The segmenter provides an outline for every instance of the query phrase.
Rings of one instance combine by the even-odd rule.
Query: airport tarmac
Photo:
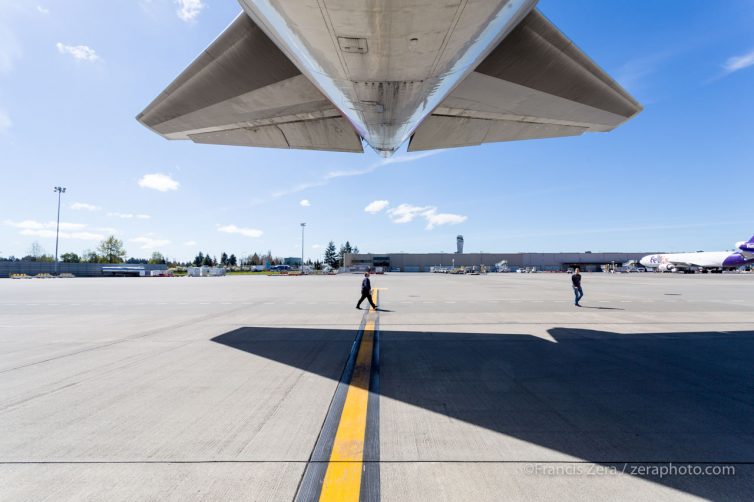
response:
[[[162,500],[412,500],[483,501],[510,500],[751,500],[754,480],[754,275],[584,274],[584,308],[575,307],[568,274],[436,275],[432,274],[389,274],[372,278],[382,312],[355,310],[361,279],[359,275],[291,277],[151,278],[0,280],[0,500]]]

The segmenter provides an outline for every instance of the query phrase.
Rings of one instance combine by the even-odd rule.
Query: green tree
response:
[[[81,258],[75,253],[69,252],[61,255],[60,258],[64,263],[81,263]]]
[[[126,255],[126,251],[121,240],[116,238],[113,234],[106,239],[102,241],[98,247],[98,252],[105,263],[122,263]]]
[[[213,266],[214,264],[212,257],[208,254],[207,253],[204,257],[204,259],[202,265],[207,266]]]
[[[350,244],[347,240],[346,243],[341,245],[337,255],[337,259],[338,263],[342,266],[344,265],[345,255],[352,253],[352,249]]]
[[[357,246],[354,246],[353,250],[353,254],[360,254],[360,252]]]
[[[200,253],[194,258],[193,265],[198,267],[203,265],[205,257],[204,256],[202,252],[198,252]]]
[[[220,265],[225,266],[229,265],[228,264],[228,256],[226,252],[222,252],[220,261]]]
[[[94,252],[91,250],[83,250],[81,258],[81,262],[86,263],[99,263],[100,260],[98,255]]]
[[[163,255],[159,252],[155,251],[156,252],[153,252],[151,257],[148,262],[150,264],[163,264],[167,263]]]
[[[233,254],[231,254],[228,259],[227,261],[229,265],[235,267],[237,264],[237,259],[235,255]]]
[[[262,262],[260,256],[255,252],[250,258],[250,265],[262,265]]]
[[[327,246],[324,252],[324,263],[333,268],[338,268],[339,264],[339,260],[336,252],[336,248],[334,242],[330,241]]]

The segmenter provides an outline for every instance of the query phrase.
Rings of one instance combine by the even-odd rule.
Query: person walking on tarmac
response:
[[[575,296],[575,306],[580,306],[579,302],[583,296],[583,291],[581,285],[581,276],[579,268],[575,268],[575,270],[571,277],[572,283],[573,288]]]
[[[364,273],[364,278],[361,285],[361,296],[356,306],[357,309],[361,309],[360,304],[366,299],[374,310],[378,309],[374,303],[371,296],[371,285],[369,277],[369,272]]]

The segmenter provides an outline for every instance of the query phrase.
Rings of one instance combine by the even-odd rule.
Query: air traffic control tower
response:
[[[456,253],[458,254],[462,254],[463,252],[464,239],[462,235],[458,235],[457,238],[457,249]]]

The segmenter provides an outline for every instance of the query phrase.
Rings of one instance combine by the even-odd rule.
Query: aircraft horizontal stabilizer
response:
[[[532,10],[522,22],[496,47],[468,77],[464,79],[416,130],[409,144],[409,151],[476,145],[483,143],[579,135],[588,131],[610,131],[642,110],[642,106],[595,64],[537,10]]]
[[[137,117],[139,121],[167,139],[189,139],[197,143],[357,152],[363,152],[361,139],[333,105],[296,67],[246,14],[241,13],[233,22],[204,52]]]

